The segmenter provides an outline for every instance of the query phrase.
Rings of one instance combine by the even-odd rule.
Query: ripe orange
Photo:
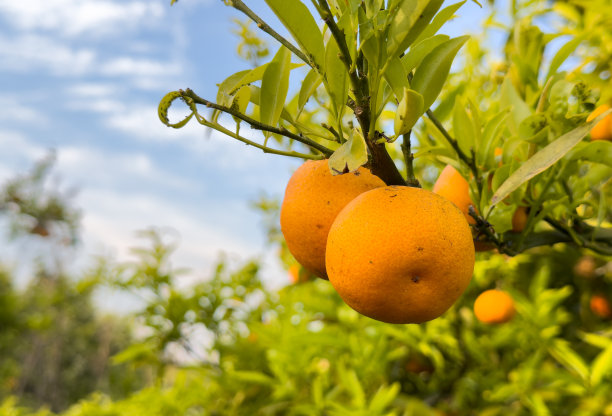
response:
[[[288,271],[291,283],[295,284],[299,282],[299,277],[300,267],[298,264],[294,264],[289,267]]]
[[[328,232],[337,214],[352,200],[363,192],[385,185],[383,181],[364,168],[359,168],[356,172],[333,176],[329,169],[327,159],[319,161],[307,161],[295,171],[288,183],[281,209],[280,218],[281,230],[285,238],[289,251],[302,266],[321,278],[327,278],[325,266],[325,252]]]
[[[498,290],[487,290],[478,296],[474,304],[474,312],[477,319],[484,323],[503,323],[512,319],[515,313],[514,302],[511,296],[505,292]]]
[[[523,206],[519,206],[515,211],[512,218],[512,232],[521,233],[525,228],[527,223],[528,217],[527,208]]]
[[[612,317],[612,309],[609,300],[604,295],[600,294],[595,294],[591,296],[589,304],[590,308],[593,313],[601,318],[607,319]]]
[[[612,140],[612,113],[606,116],[592,128],[590,132],[591,140]],[[609,104],[603,104],[594,110],[587,118],[588,123],[599,115],[611,108]]]
[[[432,191],[437,194],[447,199],[457,206],[464,214],[469,224],[475,224],[475,220],[469,214],[469,206],[472,205],[476,209],[475,205],[471,199],[469,193],[469,185],[466,179],[462,177],[460,173],[455,168],[448,164],[442,171],[434,185]]]
[[[326,255],[326,262],[329,280],[346,303],[361,314],[387,323],[419,323],[435,319],[446,311],[462,294],[471,280],[475,258],[474,247],[470,229],[461,211],[446,199],[429,191],[418,188],[399,186],[387,186],[363,193],[348,204],[338,215],[329,232]]]

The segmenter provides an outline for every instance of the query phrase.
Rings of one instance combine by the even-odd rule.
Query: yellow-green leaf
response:
[[[409,132],[422,114],[424,110],[423,103],[423,96],[417,92],[408,88],[404,88],[402,100],[398,106],[394,122],[394,130],[396,137]]]
[[[336,119],[340,119],[343,113],[348,93],[348,74],[345,66],[339,56],[340,50],[334,38],[332,36],[328,42],[325,55],[325,65],[326,87],[332,101]]]
[[[273,126],[277,124],[283,109],[288,90],[289,83],[290,63],[291,54],[287,48],[282,45],[273,59],[268,65],[263,75],[260,97],[260,122]],[[268,137],[269,133],[265,135]]]
[[[351,137],[336,150],[331,156],[329,160],[329,167],[332,174],[335,175],[346,173],[353,172],[366,163],[368,159],[366,143],[364,138],[360,132],[354,128]]]

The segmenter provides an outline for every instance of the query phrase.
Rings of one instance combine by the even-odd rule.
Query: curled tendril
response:
[[[188,102],[183,95],[182,91],[174,91],[166,94],[162,99],[159,104],[158,109],[158,115],[161,122],[167,126],[178,129],[186,125],[188,121],[192,118],[195,112],[195,104],[192,102]],[[170,123],[168,116],[168,111],[173,101],[180,98],[187,104],[191,110],[190,114],[182,120],[176,123]]]

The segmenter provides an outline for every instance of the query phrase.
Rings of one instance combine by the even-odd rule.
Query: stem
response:
[[[240,0],[231,0],[229,3],[230,6],[243,13],[256,23],[261,30],[267,33],[286,47],[300,59],[313,68],[316,68],[316,64],[313,62],[295,46],[275,31],[264,21]]]
[[[332,150],[302,135],[295,134],[284,128],[280,128],[264,124],[245,115],[233,109],[213,103],[196,95],[190,88],[184,91],[180,90],[183,99],[187,99],[191,100],[195,103],[204,105],[232,115],[250,124],[251,127],[258,130],[265,131],[278,134],[297,141],[317,150],[324,155],[328,157],[334,152]]]
[[[214,129],[222,133],[246,144],[260,149],[265,153],[275,154],[277,155],[293,157],[305,159],[318,160],[325,159],[325,155],[308,154],[292,151],[283,151],[271,148],[245,138],[230,130],[216,123],[210,123],[198,114],[195,114],[197,121],[204,126]]]
[[[412,132],[410,131],[403,135],[403,142],[401,146],[406,166],[407,178],[406,182],[408,186],[415,187],[421,187],[421,186],[417,178],[415,177],[413,165],[414,156],[411,150],[411,141],[410,137]]]
[[[343,31],[337,25],[326,0],[318,0],[318,11],[338,45],[340,52],[340,59],[344,63],[349,75],[349,79],[351,84],[351,89],[355,97],[355,101],[351,107],[359,123],[372,158],[371,169],[373,174],[379,177],[388,185],[407,185],[394,162],[386,150],[384,143],[376,144],[376,135],[369,134],[371,128],[371,124],[376,122],[371,119],[370,102],[370,88],[367,76],[363,74],[358,75],[356,65],[352,61]]]

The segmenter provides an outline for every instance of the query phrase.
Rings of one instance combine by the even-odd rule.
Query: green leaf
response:
[[[492,197],[491,206],[495,205],[506,197],[521,185],[551,166],[565,155],[587,135],[592,127],[612,111],[608,110],[587,124],[578,127],[555,140],[539,151],[521,165],[499,188]]]
[[[417,43],[428,38],[433,37],[440,28],[449,20],[454,17],[454,13],[467,1],[466,0],[453,4],[441,10],[427,26],[416,40],[415,42]]]
[[[389,386],[381,386],[377,391],[371,401],[368,407],[368,411],[372,414],[381,414],[391,403],[397,396],[400,390],[400,385],[396,382]]]
[[[368,161],[367,149],[364,137],[362,135],[357,129],[353,129],[352,136],[335,151],[331,156],[329,160],[329,168],[333,175],[336,175],[356,171],[359,167],[364,165]]]
[[[399,55],[415,42],[415,41],[431,21],[443,3],[444,0],[429,0],[426,6],[419,15],[407,34],[396,50],[396,54]]]
[[[340,50],[335,40],[332,36],[328,42],[325,54],[325,65],[326,88],[330,96],[333,103],[333,108],[336,119],[340,119],[344,111],[348,93],[348,76],[346,68],[339,56]]]
[[[158,117],[162,123],[169,127],[177,128],[177,129],[182,127],[191,119],[194,114],[193,110],[188,116],[187,116],[182,120],[176,123],[170,123],[168,116],[168,111],[173,101],[181,97],[181,93],[177,91],[173,91],[168,93],[163,97],[158,106]]]
[[[276,126],[280,118],[288,91],[291,55],[288,49],[282,45],[273,59],[268,65],[263,75],[260,99],[260,121],[266,125]],[[270,132],[263,132],[269,138]]]
[[[274,379],[262,373],[254,371],[233,371],[229,373],[231,378],[244,382],[265,385],[274,385]]]
[[[410,31],[429,2],[429,0],[403,0],[399,5],[397,10],[396,10],[388,32],[387,55],[391,57],[399,56],[399,54],[404,50],[398,51],[404,43],[410,32]]]
[[[423,96],[417,92],[408,88],[404,88],[403,97],[396,111],[396,114],[394,122],[394,130],[396,137],[409,132],[422,114],[424,110],[423,103]]]
[[[592,386],[596,387],[604,380],[606,376],[612,375],[612,346],[608,346],[604,351],[597,355],[597,356],[593,362],[592,367],[590,381]]]
[[[464,36],[455,38],[443,43],[435,48],[428,54],[417,68],[411,84],[412,88],[423,95],[424,101],[424,109],[427,110],[434,102],[441,90],[449,73],[454,58],[457,53],[464,43],[468,40],[469,36]]]
[[[314,18],[306,6],[300,0],[265,0],[268,5],[291,34],[301,48],[318,68],[318,71],[322,73],[324,69],[324,43],[322,34]]]
[[[532,110],[523,100],[508,77],[506,77],[503,82],[501,88],[500,108],[504,108],[511,107],[511,111],[508,126],[512,134],[518,134],[518,127],[524,119],[532,114]]]
[[[376,36],[376,33],[372,25],[372,21],[369,20],[362,8],[358,8],[359,24],[359,33],[360,43],[359,48],[363,53],[368,63],[369,71],[375,74],[379,69],[380,60],[379,57],[380,53],[378,40]]]
[[[313,94],[322,81],[321,75],[317,73],[314,69],[311,69],[306,76],[303,81],[300,89],[298,101],[298,115],[302,111],[308,100]]]
[[[404,89],[409,87],[409,85],[407,73],[400,59],[396,57],[390,58],[386,65],[387,65],[384,75],[385,79],[393,91],[398,102],[403,98]]]
[[[251,90],[250,86],[242,86],[234,96],[230,108],[231,108],[241,113],[242,114],[246,114],[246,110],[250,101],[251,95]],[[237,124],[237,128],[241,121],[238,117],[232,116],[234,120]]]
[[[572,349],[567,341],[559,339],[556,339],[548,349],[549,353],[562,365],[572,372],[578,375],[583,381],[587,381],[589,377],[589,368],[580,356]]]
[[[410,73],[424,58],[428,54],[436,47],[450,39],[450,37],[446,35],[438,35],[425,39],[411,47],[409,51],[401,58],[402,63],[407,73]]]
[[[467,105],[461,97],[457,97],[453,110],[453,132],[459,146],[465,154],[470,154],[471,149],[475,148],[477,133],[479,126],[475,126],[466,109]]]
[[[571,160],[585,160],[590,162],[608,165],[612,162],[612,142],[601,140],[587,142],[579,149],[575,149],[571,156]]]
[[[559,68],[584,40],[583,36],[579,36],[570,40],[559,49],[551,61],[549,69],[547,75],[545,79],[547,80],[555,74]]]

